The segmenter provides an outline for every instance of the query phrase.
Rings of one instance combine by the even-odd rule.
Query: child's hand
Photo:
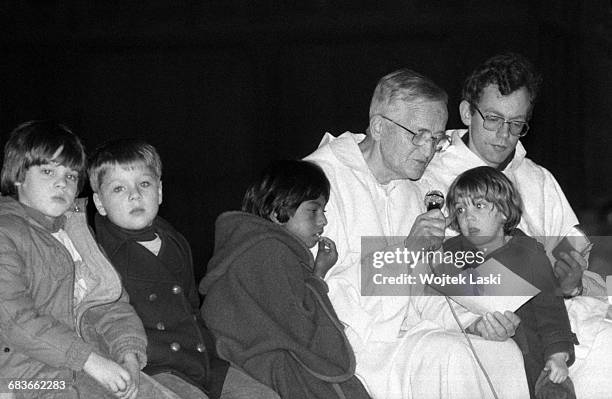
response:
[[[329,270],[336,262],[338,258],[338,255],[335,244],[331,239],[322,236],[319,241],[318,246],[318,252],[315,261],[314,274],[319,277],[324,278],[325,275]]]
[[[468,327],[468,332],[482,337],[487,340],[494,341],[505,341],[514,335],[520,323],[520,318],[514,313],[506,310],[503,315],[500,312],[488,313],[483,317]]]
[[[83,368],[85,372],[101,384],[105,388],[117,397],[121,397],[128,388],[133,382],[129,372],[114,361],[103,357],[93,352],[89,356]]]
[[[568,356],[566,352],[554,353],[556,354],[551,355],[546,363],[544,370],[550,370],[549,379],[554,383],[562,383],[568,376],[568,368],[566,363]]]
[[[126,353],[123,358],[123,362],[121,364],[130,374],[132,382],[125,391],[119,393],[118,397],[122,399],[134,399],[137,397],[139,385],[140,373],[140,366],[136,354],[132,353]]]

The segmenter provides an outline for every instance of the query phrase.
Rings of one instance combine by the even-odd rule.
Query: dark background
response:
[[[87,0],[5,0],[0,3],[0,131],[3,144],[10,130],[25,120],[48,118],[62,120],[81,136],[90,151],[107,139],[140,136],[159,148],[164,164],[164,201],[160,213],[181,230],[193,245],[197,276],[201,276],[212,250],[214,221],[219,212],[238,208],[245,188],[258,171],[273,158],[301,158],[314,150],[325,131],[339,134],[347,130],[363,133],[368,123],[368,108],[373,89],[379,77],[400,67],[410,67],[431,77],[450,93],[448,128],[462,128],[457,111],[463,79],[479,62],[506,49],[520,52],[529,57],[546,77],[528,136],[523,141],[530,157],[553,172],[584,224],[594,224],[593,211],[612,194],[611,137],[610,126],[612,81],[612,2],[595,0],[558,1],[502,0],[446,1],[436,0],[306,0],[302,1],[252,0],[97,1]]]

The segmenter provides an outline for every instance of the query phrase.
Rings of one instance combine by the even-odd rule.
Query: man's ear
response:
[[[465,125],[469,127],[471,125],[472,113],[470,105],[468,101],[464,100],[462,100],[459,106],[460,115],[461,119],[464,124]]]
[[[158,187],[158,205],[161,205],[162,203],[162,192],[163,194],[162,186],[162,182],[160,179]]]
[[[96,207],[96,208],[100,214],[100,215],[105,216],[107,215],[107,213],[99,197],[98,193],[93,192],[93,200]]]
[[[370,118],[369,131],[370,135],[373,140],[375,141],[379,141],[381,137],[382,133],[382,125],[384,120],[379,116],[381,115],[374,115]]]

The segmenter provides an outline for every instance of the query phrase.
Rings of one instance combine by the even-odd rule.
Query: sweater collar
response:
[[[116,225],[109,220],[108,217],[97,214],[95,216],[97,222],[107,230],[114,236],[118,238],[123,242],[128,240],[135,241],[150,241],[156,239],[156,231],[154,222],[150,226],[137,230],[129,230]]]

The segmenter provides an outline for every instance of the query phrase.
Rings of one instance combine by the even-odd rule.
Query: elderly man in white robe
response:
[[[521,195],[524,207],[523,217],[518,227],[527,234],[541,241],[551,258],[555,274],[566,298],[566,305],[573,330],[577,336],[579,344],[575,348],[576,362],[569,368],[569,375],[575,387],[577,397],[595,399],[612,397],[612,324],[604,320],[607,309],[605,283],[599,275],[587,270],[586,251],[582,255],[576,251],[560,254],[558,261],[551,253],[564,236],[573,234],[573,227],[578,224],[578,220],[556,180],[549,171],[526,158],[526,152],[519,140],[529,129],[528,121],[531,115],[541,79],[527,59],[518,54],[506,53],[492,57],[476,68],[466,80],[463,90],[463,100],[459,107],[461,119],[468,129],[447,131],[451,144],[434,157],[419,183],[423,191],[433,188],[445,192],[458,175],[471,168],[486,165],[499,169],[512,181]]]
[[[324,233],[336,242],[339,254],[338,261],[326,276],[330,298],[339,317],[346,326],[346,333],[354,349],[357,363],[356,374],[373,397],[383,399],[426,398],[463,399],[494,398],[493,389],[499,398],[529,398],[521,353],[511,338],[519,322],[518,317],[510,312],[493,312],[481,318],[454,306],[459,321],[466,326],[477,355],[483,367],[479,365],[451,312],[449,303],[442,296],[415,296],[413,291],[404,296],[367,296],[361,290],[362,236],[377,236],[381,247],[400,247],[415,252],[441,245],[447,223],[441,210],[425,210],[422,193],[413,181],[420,178],[444,135],[447,118],[447,94],[431,81],[418,73],[405,69],[386,75],[378,83],[371,102],[369,126],[365,135],[346,132],[338,137],[326,134],[317,150],[306,158],[322,167],[331,183],[331,193],[327,208],[328,223]]]

